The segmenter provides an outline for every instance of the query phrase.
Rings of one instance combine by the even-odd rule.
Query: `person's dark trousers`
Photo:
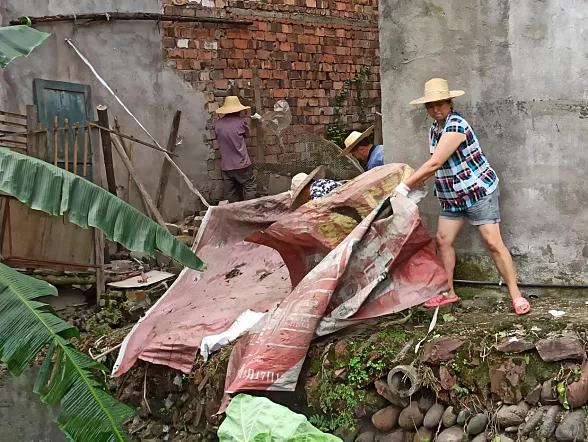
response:
[[[253,171],[253,166],[251,165],[245,168],[226,171],[222,170],[223,182],[224,198],[230,202],[234,202],[252,199],[256,197],[256,183]]]

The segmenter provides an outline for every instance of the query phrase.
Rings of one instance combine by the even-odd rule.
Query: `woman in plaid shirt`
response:
[[[516,281],[516,274],[512,258],[502,239],[500,229],[500,221],[498,177],[483,154],[474,131],[465,119],[453,109],[452,99],[465,94],[462,90],[450,91],[446,79],[432,79],[425,83],[425,95],[410,104],[424,104],[430,117],[434,119],[429,135],[431,158],[415,171],[414,174],[396,188],[396,194],[407,196],[410,190],[416,188],[435,174],[435,193],[441,203],[441,211],[436,238],[440,256],[448,275],[450,291],[438,296],[424,304],[429,307],[435,307],[459,301],[453,286],[453,276],[455,264],[455,252],[453,244],[466,219],[472,225],[477,226],[487,248],[509,290],[515,312],[520,315],[527,313],[530,308],[528,301],[522,296]]]

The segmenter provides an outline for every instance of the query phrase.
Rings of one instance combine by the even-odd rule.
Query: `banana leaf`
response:
[[[131,206],[102,188],[79,176],[41,160],[11,151],[7,148],[0,148],[0,191],[11,195],[34,210],[38,210],[54,215],[66,215],[69,221],[83,228],[93,227],[102,231],[109,240],[116,241],[130,250],[153,255],[156,249],[183,265],[196,270],[203,270],[206,266],[185,244],[179,241],[164,228]]]
[[[257,397],[244,394],[239,394],[232,399],[226,411],[226,418],[220,426],[217,433],[220,442],[342,442],[340,438],[320,431],[308,422],[305,416],[293,412],[286,407],[275,403],[264,397]]]
[[[28,56],[34,49],[45,41],[51,34],[42,32],[25,25],[19,25],[15,26],[0,27],[0,67],[5,68],[10,62],[19,57]]]
[[[78,330],[52,313],[48,305],[37,300],[41,297],[57,294],[57,289],[45,282],[20,273],[0,263],[0,360],[5,363],[11,374],[18,376],[31,364],[42,350],[48,349],[36,379],[34,390],[46,404],[58,406],[59,411],[56,421],[69,440],[76,441],[109,442],[130,440],[123,432],[122,426],[133,414],[133,410],[110,396],[105,386],[94,374],[105,374],[106,368],[71,346],[68,339],[78,335]]]

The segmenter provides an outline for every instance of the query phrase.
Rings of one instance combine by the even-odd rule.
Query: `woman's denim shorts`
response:
[[[456,220],[468,220],[470,224],[476,226],[490,224],[496,224],[501,222],[500,214],[499,201],[500,193],[498,187],[495,191],[479,200],[470,207],[462,211],[458,212],[441,211],[440,217],[445,219]]]

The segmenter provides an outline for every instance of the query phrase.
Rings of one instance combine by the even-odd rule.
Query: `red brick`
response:
[[[266,69],[263,69],[259,70],[259,77],[262,79],[267,79],[271,78],[271,71]]]
[[[292,45],[293,44],[284,42],[285,43],[280,43],[279,49],[283,52],[288,52],[292,50]]]
[[[234,69],[230,68],[228,69],[224,69],[223,74],[225,78],[230,79],[234,79],[238,78],[238,73],[237,69]]]
[[[219,79],[214,81],[214,87],[218,89],[227,89],[229,86],[229,81],[226,79]]]
[[[274,89],[273,92],[273,97],[276,98],[285,98],[289,95],[287,95],[287,90],[283,89]]]
[[[240,49],[247,49],[248,47],[248,40],[240,39],[236,39],[235,38],[234,43],[235,48]]]
[[[269,27],[269,24],[266,22],[257,22],[256,25],[257,25],[257,29],[261,31],[268,31]]]
[[[244,79],[250,79],[253,77],[252,70],[250,69],[240,69],[239,72],[239,76]]]
[[[180,70],[187,70],[191,69],[191,60],[187,59],[178,59],[176,63],[176,68]]]
[[[316,8],[317,4],[316,0],[306,0],[306,6],[310,8]]]

